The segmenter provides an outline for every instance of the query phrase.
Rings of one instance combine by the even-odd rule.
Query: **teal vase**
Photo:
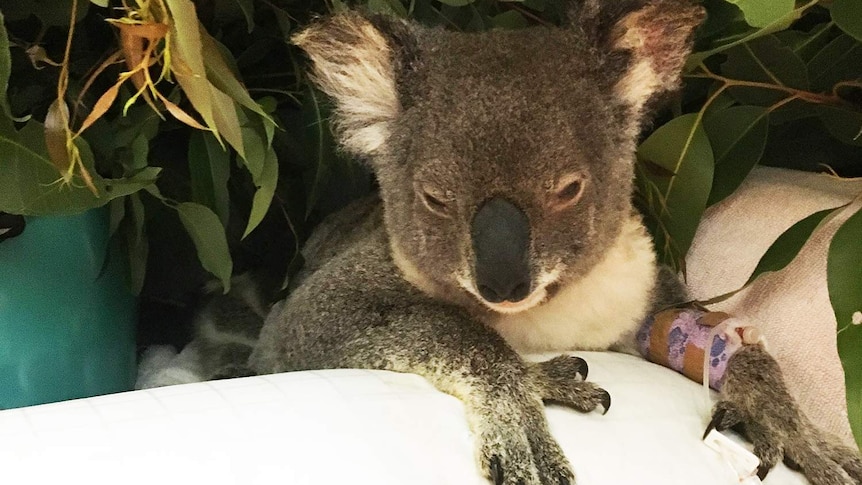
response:
[[[136,372],[135,333],[137,314],[136,300],[130,292],[126,281],[127,267],[121,253],[108,242],[108,210],[95,209],[78,215],[26,218],[26,227],[20,235],[0,241],[0,409],[11,408],[128,390],[133,387]]]

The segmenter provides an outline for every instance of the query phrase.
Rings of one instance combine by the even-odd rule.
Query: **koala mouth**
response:
[[[495,312],[505,314],[513,314],[523,312],[539,305],[554,295],[559,287],[557,280],[560,275],[560,269],[555,269],[549,272],[545,272],[538,278],[536,290],[534,290],[524,298],[515,302],[509,301],[493,302],[489,301],[482,296],[471,279],[460,274],[457,278],[459,285],[486,307]]]
[[[538,305],[544,301],[548,295],[546,289],[543,287],[534,291],[524,299],[517,302],[513,302],[505,301],[497,303],[489,302],[483,298],[480,297],[480,301],[489,308],[499,313],[512,314],[525,311]]]

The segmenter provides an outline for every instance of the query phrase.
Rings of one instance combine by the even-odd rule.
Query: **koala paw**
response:
[[[588,371],[587,363],[578,357],[561,356],[544,362],[528,364],[525,379],[504,390],[498,385],[493,387],[495,397],[474,402],[473,429],[477,431],[480,468],[486,472],[488,478],[496,485],[573,485],[575,481],[574,474],[562,450],[550,434],[545,417],[543,402],[559,403],[584,412],[592,411],[601,405],[606,412],[610,405],[610,397],[606,391],[591,383],[585,382]]]
[[[544,362],[533,364],[529,368],[533,383],[543,401],[567,406],[582,412],[591,412],[601,404],[604,415],[610,410],[611,400],[609,393],[596,385],[585,381],[588,371],[588,367],[585,361],[578,357],[563,355]]]
[[[550,435],[544,422],[543,416],[539,415],[527,420],[532,423],[521,426],[493,426],[480,436],[480,465],[487,473],[488,478],[496,485],[574,485],[574,475],[568,462],[559,446]]]
[[[762,462],[757,474],[762,480],[777,462],[783,460],[788,467],[802,472],[813,485],[843,485],[862,484],[862,463],[858,451],[843,445],[835,438],[815,427],[799,409],[795,401],[787,391],[780,369],[774,359],[760,346],[747,346],[735,354],[729,363],[719,402],[715,406],[712,419],[707,428],[704,437],[713,429],[722,430],[733,427],[739,428],[754,445],[754,452]]]

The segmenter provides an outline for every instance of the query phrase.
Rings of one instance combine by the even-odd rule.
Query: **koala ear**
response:
[[[350,12],[336,15],[316,23],[292,37],[292,42],[304,50],[312,62],[312,79],[321,90],[333,98],[335,105],[333,124],[339,142],[345,150],[355,155],[367,157],[379,152],[389,136],[391,123],[401,111],[396,82],[397,61],[395,52],[401,48],[394,45],[394,37],[386,34],[370,20],[355,12]]]
[[[628,67],[616,83],[615,88],[617,94],[631,105],[636,112],[641,113],[645,105],[654,95],[675,90],[679,87],[681,72],[686,59],[692,48],[694,31],[705,17],[705,10],[691,0],[619,0],[615,2],[602,2],[598,0],[584,0],[575,7],[574,12],[583,31],[599,30],[604,32],[595,32],[612,51],[627,51],[631,57]]]

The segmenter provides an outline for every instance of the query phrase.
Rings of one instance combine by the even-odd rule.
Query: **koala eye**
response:
[[[579,175],[573,175],[563,179],[554,191],[549,204],[550,208],[555,211],[563,209],[575,204],[583,193],[584,181]]]
[[[417,189],[418,195],[428,210],[439,216],[448,217],[449,215],[449,206],[447,202],[442,196],[437,194],[434,190],[427,187],[418,186]]]

